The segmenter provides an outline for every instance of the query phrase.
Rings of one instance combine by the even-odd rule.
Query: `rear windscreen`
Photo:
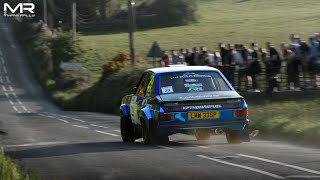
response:
[[[219,73],[210,71],[203,71],[205,72],[199,71],[201,72],[184,72],[172,73],[164,74],[160,75],[160,85],[159,90],[160,94],[186,93],[202,92],[219,91],[230,91],[232,90],[225,81],[220,75]]]

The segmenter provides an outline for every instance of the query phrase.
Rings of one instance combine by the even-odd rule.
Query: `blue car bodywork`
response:
[[[220,71],[214,68],[208,67],[187,66],[185,67],[177,67],[159,68],[147,70],[142,76],[139,82],[135,93],[124,97],[121,104],[120,109],[122,117],[121,124],[121,130],[123,141],[133,141],[138,138],[143,137],[145,141],[148,136],[167,137],[173,134],[179,133],[196,134],[197,138],[203,137],[204,134],[207,138],[209,134],[214,134],[214,130],[218,129],[226,133],[228,141],[233,142],[239,142],[248,141],[249,137],[247,131],[249,126],[248,113],[248,107],[243,97],[238,94]],[[201,132],[202,136],[197,136],[197,132]],[[239,139],[244,135],[246,140]]]

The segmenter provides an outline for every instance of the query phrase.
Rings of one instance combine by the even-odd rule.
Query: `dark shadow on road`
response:
[[[42,158],[60,156],[75,155],[79,154],[94,153],[117,152],[122,151],[132,151],[147,150],[164,149],[155,145],[146,145],[140,142],[131,143],[117,142],[92,142],[94,143],[89,143],[67,144],[59,145],[46,147],[42,147],[20,150],[16,150],[6,151],[6,155],[7,155],[15,159],[36,158]],[[168,144],[164,144],[165,146],[170,147],[180,148],[193,147],[197,145],[214,145],[211,143],[194,143],[194,141],[184,141],[182,142],[169,142]],[[221,143],[219,144],[213,144],[216,145],[225,145],[225,143]]]

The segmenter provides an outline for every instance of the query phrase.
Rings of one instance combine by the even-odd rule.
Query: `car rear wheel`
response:
[[[195,134],[196,139],[199,141],[204,141],[209,140],[211,135],[210,132],[203,130],[197,130]]]
[[[144,145],[145,144],[149,144],[151,143],[151,139],[150,132],[145,123],[142,121],[142,130],[141,132]]]
[[[235,130],[230,130],[226,132],[226,138],[229,144],[241,144],[242,142],[240,139],[241,131]]]
[[[121,131],[121,135],[123,142],[134,142],[135,140],[135,135],[133,126],[131,122],[126,118],[122,116],[121,115],[120,127]]]

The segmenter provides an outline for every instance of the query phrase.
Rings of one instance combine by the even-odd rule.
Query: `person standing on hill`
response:
[[[273,92],[274,90],[274,88],[278,88],[279,91],[279,85],[278,83],[279,79],[278,74],[280,73],[281,67],[281,60],[280,56],[278,52],[272,45],[269,41],[268,43],[267,41],[266,46],[268,54],[265,62],[266,64],[266,72],[268,83],[269,85],[267,89],[267,93]]]
[[[317,69],[319,65],[318,63],[320,51],[319,52],[320,45],[317,39],[316,35],[314,35],[309,38],[309,40],[310,46],[308,54],[309,64],[309,70],[312,81],[312,87],[313,85],[316,89],[317,88],[316,79],[317,73]]]
[[[258,49],[255,43],[252,43],[251,45],[251,49],[248,49],[249,54],[248,59],[248,64],[247,75],[251,77],[252,81],[252,88],[255,92],[259,92],[259,90],[257,88],[257,82],[256,77],[260,72],[261,74],[261,68],[260,64],[258,60]]]

